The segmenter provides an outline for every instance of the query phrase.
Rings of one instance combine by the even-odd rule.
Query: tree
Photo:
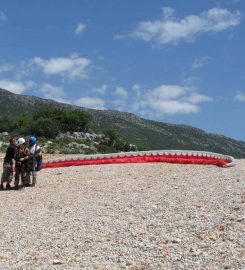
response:
[[[12,120],[11,126],[11,130],[14,131],[19,131],[21,133],[25,132],[30,127],[32,123],[32,119],[28,116],[24,114],[20,116],[13,121]]]
[[[4,131],[9,132],[11,130],[10,125],[11,127],[11,122],[12,122],[10,118],[6,116],[2,116],[4,117],[0,117],[0,132],[6,132]]]
[[[43,109],[36,112],[33,117],[33,120],[36,121],[41,118],[51,119],[59,124],[59,127],[61,132],[65,132],[70,131],[70,132],[79,131],[83,131],[87,130],[92,120],[92,116],[87,112],[80,110],[76,110],[54,109]]]
[[[109,138],[108,145],[113,149],[111,150],[124,151],[129,151],[130,147],[128,142],[122,138],[116,130],[112,129],[109,129],[104,132],[105,136]]]
[[[46,118],[40,118],[35,121],[33,121],[31,126],[28,132],[34,135],[49,138],[54,138],[58,135],[59,131],[59,123],[56,121],[52,119]]]

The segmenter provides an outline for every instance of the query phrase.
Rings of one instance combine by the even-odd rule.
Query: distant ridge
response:
[[[79,107],[54,101],[32,96],[14,94],[6,90],[0,88],[0,115],[16,116],[23,113],[31,115],[37,110],[44,108],[54,108],[81,109],[90,112],[94,118],[94,122],[91,128],[96,132],[101,132],[109,128],[114,128],[131,143],[144,145],[152,149],[164,150],[165,149],[196,150],[217,152],[219,153],[231,155],[238,158],[245,158],[245,142],[236,140],[222,135],[207,133],[200,129],[185,125],[177,125],[154,121],[141,118],[131,113],[121,112],[114,110],[97,110]]]

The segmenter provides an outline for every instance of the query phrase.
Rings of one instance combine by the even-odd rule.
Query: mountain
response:
[[[180,125],[170,124],[144,119],[130,113],[121,112],[113,110],[98,110],[83,108],[61,103],[51,100],[44,99],[32,96],[14,94],[6,90],[0,89],[0,115],[17,116],[21,114],[26,114],[31,115],[37,110],[43,108],[55,108],[78,109],[86,110],[94,116],[94,122],[91,128],[96,132],[102,132],[109,128],[114,128],[126,139],[131,143],[144,145],[152,149],[180,149],[210,151],[231,155],[240,158],[245,158],[245,142],[236,140],[222,135],[207,133],[200,129],[185,125]]]

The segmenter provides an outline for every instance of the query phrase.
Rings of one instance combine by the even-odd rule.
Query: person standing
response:
[[[19,188],[19,184],[20,178],[21,176],[21,181],[24,186],[26,183],[27,161],[28,163],[29,157],[29,149],[27,148],[27,144],[24,138],[19,138],[17,142],[17,147],[15,155],[15,181],[14,185],[16,190],[20,189]]]
[[[32,136],[29,139],[29,159],[27,163],[27,167],[26,184],[25,186],[30,186],[30,185],[34,186],[36,185],[37,175],[37,171],[41,169],[42,168],[38,168],[41,160],[42,160],[42,155],[40,145],[39,147],[36,143],[37,140],[36,137]]]
[[[6,154],[4,158],[3,167],[3,171],[1,179],[1,184],[0,189],[4,189],[4,182],[7,182],[6,187],[6,189],[10,189],[11,188],[10,184],[12,180],[13,176],[13,161],[15,156],[16,146],[16,140],[13,138],[12,137],[9,141],[9,145],[6,151]]]

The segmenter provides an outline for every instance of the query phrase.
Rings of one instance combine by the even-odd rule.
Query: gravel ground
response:
[[[245,228],[244,224],[245,180],[245,160],[239,160],[236,167],[227,169],[210,166],[167,164],[162,163],[106,165],[75,167],[43,170],[38,177],[38,185],[33,188],[23,188],[19,190],[1,191],[0,225],[2,229],[0,240],[0,269],[132,269],[136,270],[177,269],[245,269]]]

